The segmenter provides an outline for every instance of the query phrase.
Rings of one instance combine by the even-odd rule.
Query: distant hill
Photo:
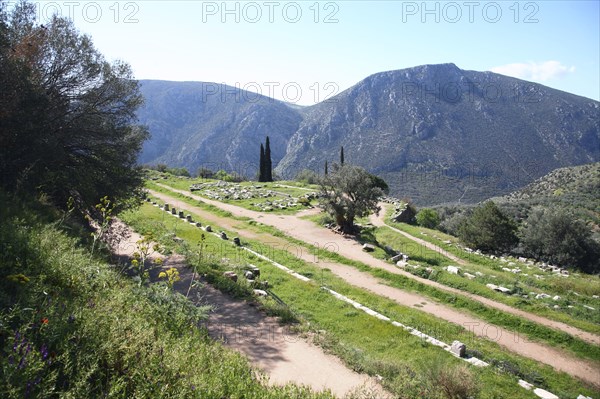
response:
[[[534,206],[551,207],[565,207],[575,211],[583,219],[594,223],[597,231],[600,224],[600,162],[591,164],[557,169],[517,191],[501,197],[493,198],[500,206],[511,211],[515,214],[523,216]]]
[[[533,83],[488,72],[464,71],[452,64],[422,66],[375,74],[327,101],[310,107],[293,107],[281,102],[230,88],[223,94],[211,94],[215,85],[210,83],[193,83],[142,81],[142,91],[148,101],[140,114],[141,122],[148,124],[153,137],[146,144],[140,161],[144,163],[164,162],[172,166],[187,167],[192,173],[203,163],[214,163],[227,170],[245,169],[240,165],[257,164],[259,144],[267,134],[271,137],[273,163],[279,176],[290,178],[304,168],[323,173],[324,162],[338,162],[340,146],[344,146],[346,162],[360,165],[384,178],[390,185],[392,196],[410,197],[418,206],[452,202],[471,203],[516,190],[557,168],[600,161],[600,103],[595,101]]]

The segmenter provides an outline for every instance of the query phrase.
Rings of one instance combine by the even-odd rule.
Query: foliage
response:
[[[214,174],[213,178],[215,179],[224,181],[229,182],[240,182],[244,181],[244,178],[240,175],[234,172],[230,173],[228,173],[224,170],[219,170]]]
[[[294,180],[305,184],[318,184],[320,180],[319,181],[320,178],[318,174],[317,174],[313,171],[306,169],[301,170],[296,176]]]
[[[381,189],[375,186],[370,174],[360,167],[346,164],[347,165],[334,165],[331,172],[326,176],[321,179],[321,190],[319,196],[319,201],[321,205],[331,216],[335,218],[337,225],[341,227],[343,231],[349,233],[353,232],[355,218],[368,216],[372,212],[378,212],[379,208],[377,204],[379,199],[383,194]]]
[[[370,177],[372,181],[374,186],[380,188],[384,194],[388,195],[390,190],[388,185],[385,181],[385,180],[378,176],[370,173]]]
[[[108,63],[94,47],[90,37],[80,34],[69,20],[56,16],[44,25],[36,24],[35,4],[21,1],[10,13],[0,13],[0,132],[0,185],[9,190],[36,194],[43,191],[56,204],[64,205],[69,197],[74,197],[83,208],[93,205],[97,198],[107,195],[114,199],[123,199],[140,192],[142,184],[142,173],[136,162],[142,143],[148,135],[146,129],[135,125],[136,117],[135,112],[143,101],[129,66],[121,62]]]
[[[515,223],[510,220],[496,205],[493,201],[488,201],[482,205],[478,206],[469,217],[464,220],[459,227],[458,232],[458,237],[467,245],[474,247],[483,251],[496,252],[507,252],[515,246],[518,240],[516,233],[517,228]]]
[[[210,169],[206,167],[200,167],[196,173],[197,177],[208,179],[213,178],[215,173]]]
[[[269,136],[266,136],[265,148],[264,161],[265,163],[264,168],[265,174],[264,176],[265,182],[273,182],[272,167],[271,151],[270,146],[270,141]]]
[[[437,228],[440,222],[440,218],[438,214],[435,210],[428,208],[423,208],[417,213],[416,218],[417,225],[428,228],[433,229]]]
[[[563,266],[572,266],[589,273],[600,273],[600,245],[591,238],[591,231],[583,222],[577,219],[573,213],[564,209],[551,210],[538,208],[531,212],[525,222],[521,232],[521,243],[522,249],[527,255]]]
[[[25,212],[6,212],[10,205],[0,211],[2,227],[0,233],[0,312],[0,396],[6,399],[63,397],[82,398],[130,397],[141,398],[294,398],[330,398],[329,393],[315,394],[306,389],[290,385],[279,387],[267,387],[245,358],[209,338],[202,324],[207,315],[205,307],[196,307],[182,295],[155,284],[139,287],[109,264],[91,257],[89,251],[77,246],[77,241],[38,219],[30,209]]]

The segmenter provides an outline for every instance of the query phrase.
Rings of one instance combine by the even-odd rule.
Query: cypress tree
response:
[[[258,182],[264,182],[265,180],[265,151],[262,143],[261,142],[260,149],[259,170]]]
[[[344,149],[342,145],[340,153],[340,164],[343,165],[344,163]]]
[[[265,172],[264,176],[266,182],[271,182],[273,181],[272,172],[272,164],[270,146],[270,141],[269,136],[266,137],[265,152],[264,156],[265,166]]]
[[[325,161],[325,174],[327,177],[328,173],[328,163],[329,162]]]

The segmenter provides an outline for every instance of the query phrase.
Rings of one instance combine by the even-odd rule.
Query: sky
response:
[[[124,60],[132,66],[136,78],[223,83],[300,105],[311,105],[329,98],[375,73],[427,64],[452,63],[465,70],[491,71],[531,81],[600,101],[600,0],[580,1],[349,1],[175,1],[153,0],[131,1],[38,1],[38,14],[42,21],[54,13],[71,18],[80,31],[91,36],[97,48],[110,60]]]

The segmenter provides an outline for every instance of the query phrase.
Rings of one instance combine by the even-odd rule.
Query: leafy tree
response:
[[[156,165],[156,170],[163,173],[167,172],[168,167],[167,165],[163,163],[160,163]]]
[[[488,201],[482,205],[478,206],[469,217],[465,218],[458,229],[458,237],[467,245],[485,251],[497,252],[508,251],[516,245],[518,241],[516,234],[516,224],[505,215],[501,211],[493,201]]]
[[[209,179],[213,177],[215,173],[210,169],[206,167],[200,167],[197,172],[197,176],[203,178]]]
[[[437,228],[440,223],[440,218],[438,214],[435,210],[428,208],[423,208],[417,213],[416,217],[416,221],[418,225],[428,228],[433,229]]]
[[[265,182],[273,182],[272,169],[272,162],[271,158],[270,141],[269,136],[266,136],[264,159],[265,163],[265,173],[264,178],[265,176]]]
[[[78,197],[80,204],[90,206],[105,194],[115,200],[123,199],[141,191],[143,179],[142,170],[136,164],[137,156],[147,135],[146,129],[136,125],[136,110],[143,103],[138,84],[133,78],[130,67],[122,62],[108,63],[94,47],[90,38],[80,34],[68,20],[55,16],[45,26],[36,24],[35,7],[31,2],[17,3],[10,15],[3,10],[0,14],[0,166],[1,185],[8,190],[29,193],[43,192],[58,204],[65,204],[70,196]]]
[[[260,149],[259,168],[259,172],[258,181],[261,182],[265,182],[266,177],[265,170],[265,150],[263,145],[261,142]]]
[[[354,233],[354,218],[367,216],[373,212],[379,212],[378,200],[383,194],[382,190],[374,184],[370,174],[360,167],[349,165],[334,165],[331,172],[326,176],[321,179],[321,187],[319,199],[321,205],[335,220],[338,226],[346,233]]]
[[[384,194],[388,195],[389,193],[389,187],[387,183],[380,177],[370,173],[370,177],[372,181],[375,186],[380,188]]]
[[[319,177],[316,173],[312,171],[307,169],[304,169],[299,172],[298,173],[295,178],[296,181],[301,182],[305,184],[318,184],[319,182]]]
[[[563,266],[572,266],[590,273],[600,272],[600,245],[592,239],[592,232],[584,223],[576,218],[573,213],[563,209],[547,209],[537,208],[532,211],[524,223],[521,232],[521,245],[524,253],[529,256]]]

